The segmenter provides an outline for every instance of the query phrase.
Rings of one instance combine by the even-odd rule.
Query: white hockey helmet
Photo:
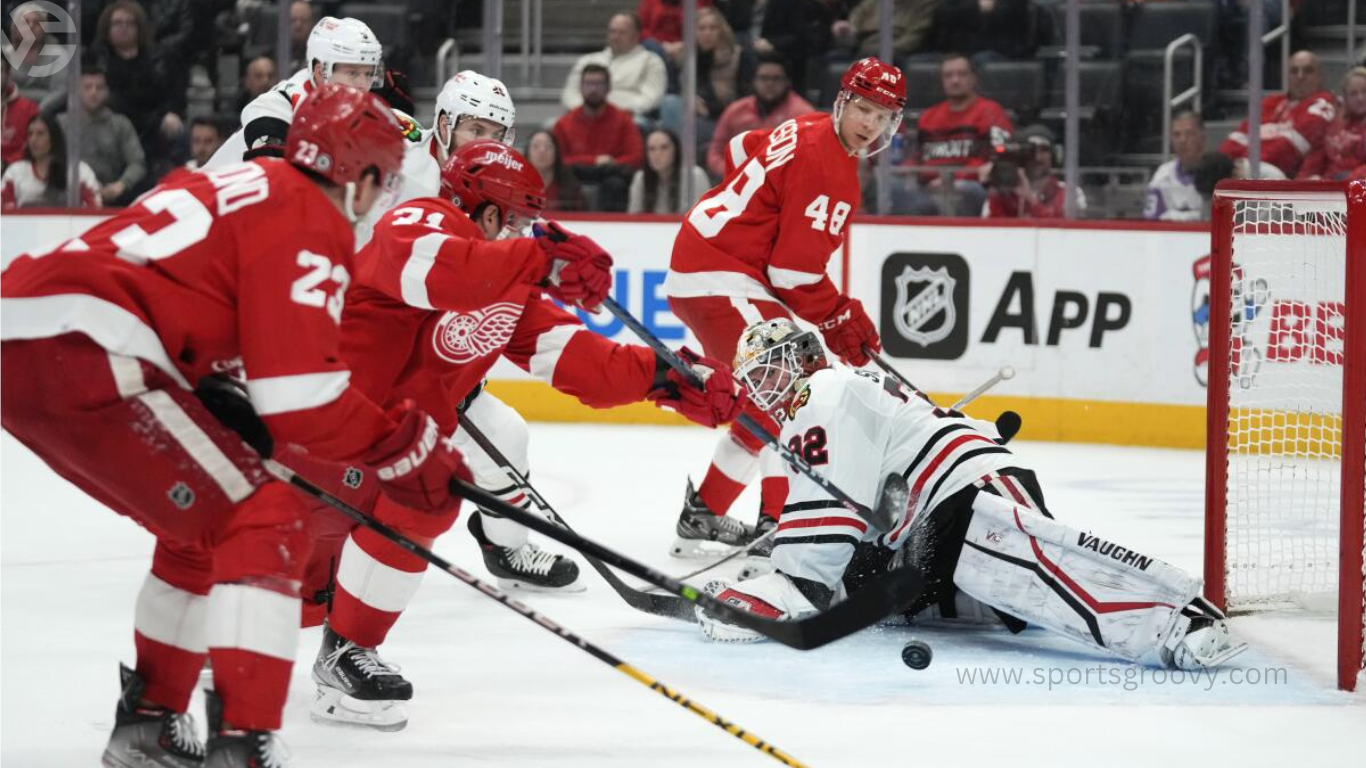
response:
[[[744,331],[738,343],[733,369],[757,406],[771,414],[787,407],[800,382],[819,370],[828,367],[824,349],[814,332],[801,330],[791,319],[775,318],[754,323]]]
[[[500,80],[482,75],[471,70],[464,70],[451,77],[445,84],[436,99],[433,126],[437,142],[444,154],[449,154],[455,128],[463,117],[484,118],[504,127],[504,133],[498,140],[505,144],[513,145],[515,135],[514,128],[516,113],[514,105],[507,88]],[[447,115],[448,129],[444,140],[441,134],[440,123],[442,115]]]
[[[354,64],[370,66],[373,71],[372,89],[383,84],[383,49],[376,36],[366,24],[354,18],[323,17],[310,32],[306,47],[307,64],[311,72],[314,61],[322,64],[322,82],[331,81],[334,64]]]

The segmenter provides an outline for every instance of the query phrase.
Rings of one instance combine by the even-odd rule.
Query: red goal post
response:
[[[1363,665],[1363,581],[1363,510],[1366,494],[1366,182],[1241,181],[1220,183],[1213,202],[1210,292],[1205,575],[1207,596],[1220,607],[1233,612],[1292,607],[1331,608],[1336,593],[1338,686],[1348,691],[1358,687]]]

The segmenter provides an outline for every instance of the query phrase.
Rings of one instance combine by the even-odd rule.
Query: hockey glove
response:
[[[682,375],[657,357],[655,383],[646,397],[659,406],[673,410],[696,423],[710,428],[732,421],[750,400],[744,390],[736,385],[728,367],[712,359],[700,356],[685,347],[679,350],[679,355],[702,381],[703,387],[699,389],[686,381]]]
[[[556,299],[566,304],[574,304],[593,312],[608,294],[612,280],[612,257],[589,237],[570,233],[554,221],[535,225],[534,230],[537,242],[548,257],[549,271],[546,281],[548,292]]]
[[[829,316],[818,325],[829,349],[847,364],[859,367],[869,364],[870,358],[863,349],[866,346],[876,352],[881,352],[880,339],[871,320],[866,313],[861,303],[855,299],[847,299]]]
[[[459,509],[460,498],[450,493],[449,486],[453,476],[469,482],[471,475],[459,453],[447,447],[434,420],[424,412],[418,410],[412,401],[406,401],[389,414],[398,422],[398,429],[372,448],[364,461],[374,467],[382,491],[399,505],[425,512],[440,513]]]
[[[271,458],[274,447],[272,437],[268,429],[255,410],[245,390],[245,386],[225,374],[205,376],[198,382],[194,394],[211,414],[221,423],[235,432],[262,457]]]

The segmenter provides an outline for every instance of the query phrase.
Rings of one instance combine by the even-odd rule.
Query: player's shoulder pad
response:
[[[859,387],[859,377],[853,373],[853,369],[836,365],[818,371],[800,382],[786,413],[788,422],[794,420],[803,412],[823,414],[839,406],[850,386]]]

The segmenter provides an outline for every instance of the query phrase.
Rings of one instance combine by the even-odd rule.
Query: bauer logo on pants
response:
[[[892,356],[934,359],[957,359],[963,355],[967,348],[970,276],[967,262],[958,254],[910,253],[894,253],[887,258],[882,268],[881,336],[885,350]]]

